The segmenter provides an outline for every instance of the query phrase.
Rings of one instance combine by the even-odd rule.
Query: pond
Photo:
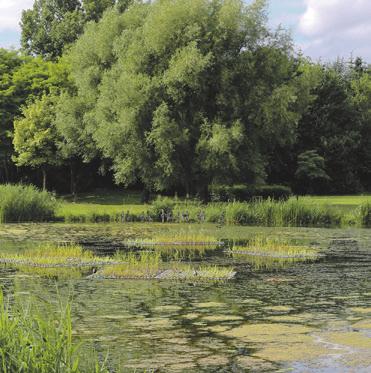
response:
[[[274,261],[262,263],[248,256],[231,254],[223,248],[196,256],[182,257],[186,261],[198,261],[233,266],[237,276],[231,281],[204,281],[128,280],[94,279],[84,275],[76,276],[45,277],[17,270],[6,265],[0,266],[0,281],[5,293],[27,299],[31,295],[37,299],[57,302],[58,298],[73,295],[74,333],[83,340],[91,342],[103,355],[108,351],[110,364],[115,371],[204,372],[265,372],[276,371],[315,372],[370,372],[371,365],[371,229],[333,229],[218,227],[210,224],[201,225],[150,224],[131,223],[127,224],[70,225],[66,224],[38,224],[0,225],[0,249],[3,254],[34,247],[43,242],[76,242],[98,254],[126,250],[125,241],[152,237],[155,233],[164,232],[169,235],[183,229],[215,236],[227,246],[234,242],[242,242],[257,234],[275,237],[285,237],[317,248],[321,254],[315,261]]]

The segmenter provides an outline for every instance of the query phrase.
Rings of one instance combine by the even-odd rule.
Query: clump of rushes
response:
[[[67,373],[108,373],[104,362],[100,363],[94,353],[83,354],[79,345],[74,342],[72,336],[71,305],[62,306],[56,318],[52,312],[42,312],[33,305],[26,308],[15,305],[10,309],[4,300],[2,292],[0,290],[0,371],[4,373],[22,372],[33,373],[48,373],[52,372]]]
[[[122,279],[160,279],[173,280],[177,279],[182,280],[225,280],[233,278],[235,274],[233,268],[212,266],[200,266],[196,267],[179,262],[162,263],[160,254],[155,252],[144,252],[136,253],[117,254],[118,259],[123,261],[127,264],[116,265],[103,267],[94,277]]]
[[[23,252],[11,255],[9,253],[4,256],[0,254],[0,263],[41,267],[77,267],[109,264],[113,262],[112,258],[95,256],[91,251],[86,250],[80,246],[71,244],[59,245],[47,244],[37,248],[24,250]]]
[[[256,236],[250,240],[247,245],[243,246],[233,246],[231,250],[235,253],[245,254],[259,256],[266,256],[280,258],[314,258],[318,257],[318,252],[309,247],[305,246],[300,246],[294,245],[288,241],[260,236]]]

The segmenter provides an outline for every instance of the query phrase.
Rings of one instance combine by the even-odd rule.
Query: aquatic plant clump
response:
[[[174,268],[166,270],[156,276],[156,279],[179,280],[218,280],[229,280],[234,278],[236,274],[233,268],[228,267],[210,266],[200,266],[196,267],[189,265],[180,265]]]
[[[274,256],[251,254],[244,252],[231,252],[234,259],[239,261],[246,262],[255,270],[275,270],[284,269],[294,264],[299,263],[310,261],[316,259],[312,257],[286,257]]]
[[[0,290],[0,371],[6,373],[18,372],[39,373],[59,372],[64,373],[82,373],[86,372],[109,373],[104,362],[99,362],[94,353],[83,353],[79,345],[73,341],[72,335],[71,304],[63,305],[55,318],[52,312],[42,312],[32,305],[27,308],[15,305],[10,309],[4,300],[2,292]]]
[[[250,240],[246,246],[232,246],[232,252],[236,254],[247,254],[251,256],[268,257],[282,259],[305,259],[309,258],[314,259],[318,257],[318,252],[310,247],[304,246],[300,246],[294,245],[290,242],[278,239],[268,238],[260,236],[257,236]]]
[[[112,258],[106,257],[100,257],[94,256],[92,252],[84,249],[78,245],[57,245],[47,244],[34,249],[27,249],[20,253],[14,254],[12,255],[8,253],[5,255],[0,255],[0,263],[34,267],[42,267],[46,268],[51,267],[78,267],[109,264],[115,263]]]
[[[57,206],[56,198],[51,193],[44,191],[40,191],[35,187],[31,185],[0,185],[0,223],[29,222],[42,222],[54,220]]]
[[[179,262],[172,262],[166,263],[162,262],[160,254],[155,252],[142,252],[136,253],[118,254],[118,257],[125,262],[125,264],[108,266],[104,267],[91,277],[119,279],[164,279],[169,280],[173,279],[192,280],[226,280],[234,277],[235,273],[233,268],[212,266],[193,266]]]
[[[213,249],[218,248],[222,243],[214,237],[206,235],[200,234],[179,233],[175,235],[157,235],[150,239],[144,239],[140,240],[130,241],[126,243],[129,246],[133,246],[145,248],[149,248],[156,247],[173,249],[171,248],[184,249]]]

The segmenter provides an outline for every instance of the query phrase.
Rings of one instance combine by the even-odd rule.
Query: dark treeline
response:
[[[177,192],[204,195],[210,184],[280,184],[289,186],[298,193],[351,193],[371,191],[371,68],[359,57],[327,63],[314,62],[296,52],[290,36],[284,29],[270,30],[267,25],[266,2],[259,0],[248,6],[238,0],[164,0],[151,2],[102,0],[80,1],[35,0],[33,8],[22,13],[22,47],[20,51],[0,50],[0,182],[30,182],[61,192],[84,190],[95,187],[115,184],[140,187],[148,191]]]

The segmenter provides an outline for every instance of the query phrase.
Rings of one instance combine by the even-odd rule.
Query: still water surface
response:
[[[204,283],[132,280],[104,280],[81,278],[43,278],[35,275],[22,273],[5,266],[0,266],[0,283],[8,295],[17,294],[21,297],[34,296],[53,301],[72,292],[74,299],[73,318],[76,335],[94,344],[99,351],[109,351],[110,364],[118,371],[128,372],[155,369],[160,372],[270,372],[274,371],[315,372],[371,372],[371,230],[352,230],[224,227],[220,229],[207,224],[202,230],[227,240],[243,240],[256,233],[273,236],[287,237],[320,247],[325,256],[313,262],[295,263],[269,263],[263,266],[242,255],[233,256],[219,251],[205,256],[202,260],[219,264],[233,265],[238,272],[235,280],[219,283]],[[125,249],[123,243],[127,239],[148,236],[159,230],[179,230],[177,226],[141,225],[78,225],[51,224],[47,225],[0,225],[0,248],[2,252],[18,250],[45,242],[71,241],[81,243],[99,253]],[[200,225],[188,229],[201,230]]]

